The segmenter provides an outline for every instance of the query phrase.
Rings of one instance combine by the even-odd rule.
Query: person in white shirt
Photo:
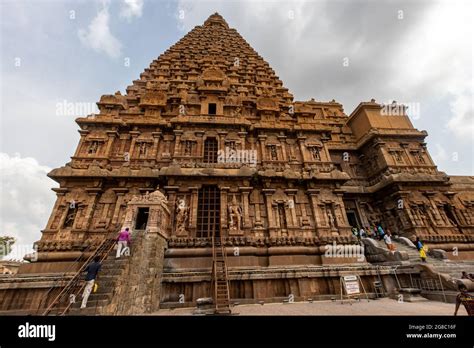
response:
[[[386,246],[387,244],[387,248],[391,251],[395,251],[394,245],[393,244],[391,240],[391,237],[389,233],[387,233],[384,235],[384,239]]]

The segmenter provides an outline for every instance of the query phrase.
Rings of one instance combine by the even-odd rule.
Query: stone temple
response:
[[[97,103],[101,113],[78,118],[80,141],[69,163],[48,174],[61,186],[54,189],[57,199],[37,246],[37,254],[26,256],[31,262],[23,264],[16,275],[0,276],[0,310],[4,313],[37,313],[46,307],[103,242],[126,226],[132,230],[133,240],[130,257],[105,260],[98,293],[90,297],[94,313],[121,314],[147,313],[162,308],[194,306],[199,298],[212,297],[212,269],[216,256],[212,237],[222,241],[230,302],[246,303],[280,301],[291,296],[296,300],[331,298],[340,294],[340,276],[351,274],[359,276],[367,293],[373,297],[380,285],[387,294],[418,287],[422,294],[436,298],[437,293],[424,285],[428,280],[437,281],[448,295],[462,269],[472,273],[474,262],[474,177],[449,176],[437,170],[424,141],[428,133],[414,128],[402,104],[382,105],[373,100],[360,103],[349,116],[337,101],[296,101],[266,61],[218,14],[213,14],[201,26],[197,26],[160,56],[122,93],[103,95]],[[393,234],[397,251],[390,253],[383,242],[367,238],[361,241],[366,258],[362,261],[355,255],[328,253],[328,246],[359,246],[350,228],[380,224]],[[429,247],[427,264],[421,264],[412,243],[417,236]]]

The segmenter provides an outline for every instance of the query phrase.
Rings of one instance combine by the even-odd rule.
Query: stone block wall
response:
[[[126,269],[118,281],[114,290],[114,295],[111,303],[105,307],[101,314],[118,315],[136,315],[155,312],[159,307],[160,302],[161,282],[163,269],[164,253],[167,246],[166,239],[161,235],[157,233],[147,233],[145,234],[137,234],[132,241],[132,254]]]

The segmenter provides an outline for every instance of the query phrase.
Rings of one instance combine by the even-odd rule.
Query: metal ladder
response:
[[[211,285],[214,294],[215,314],[231,314],[230,301],[230,296],[228,275],[226,263],[227,258],[224,246],[222,245],[220,237],[213,236],[212,241],[213,257],[213,261]]]
[[[83,274],[88,266],[95,257],[99,257],[101,263],[106,259],[116,243],[116,238],[106,237],[91,256],[83,263],[81,267],[63,288],[42,314],[44,316],[49,315],[55,309],[57,309],[57,315],[64,315],[75,302],[75,298],[78,298],[82,292],[86,284],[83,280]],[[66,302],[65,308],[61,308],[61,304],[63,306],[66,299]]]

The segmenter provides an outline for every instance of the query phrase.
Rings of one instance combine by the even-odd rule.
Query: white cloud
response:
[[[130,21],[134,18],[132,17],[136,17],[138,18],[142,16],[142,12],[144,3],[143,0],[123,0],[120,11],[120,17],[124,18]]]
[[[466,90],[464,94],[460,94],[456,95],[454,101],[450,104],[452,112],[452,117],[448,123],[448,128],[452,130],[455,134],[461,137],[467,137],[474,141],[474,107],[473,103],[474,96],[474,92]]]
[[[473,42],[474,28],[472,24],[474,10],[472,1],[464,1],[439,1],[427,12],[425,17],[406,40],[403,46],[394,57],[393,64],[397,67],[392,75],[392,86],[399,85],[410,98],[416,98],[422,95],[431,95],[441,99],[448,98],[451,112],[447,121],[447,126],[456,136],[461,137],[469,141],[473,139],[474,129],[474,114],[473,99],[474,95],[473,74]],[[422,115],[422,117],[432,117],[432,115]],[[409,62],[403,65],[396,62]]]
[[[78,33],[79,38],[83,45],[91,48],[98,52],[102,51],[111,57],[115,58],[120,56],[122,44],[111,32],[109,25],[110,18],[109,9],[109,2],[102,2],[102,7],[98,12],[96,16],[88,26],[88,30],[80,29]]]
[[[1,235],[7,235],[15,237],[17,241],[13,251],[9,258],[19,259],[24,255],[18,255],[27,253],[32,244],[41,238],[40,230],[45,227],[55,200],[55,194],[50,190],[54,186],[58,186],[46,175],[50,170],[50,168],[39,164],[37,160],[31,157],[23,158],[18,154],[11,156],[5,153],[0,153],[0,172],[1,176],[0,191],[0,217]]]

